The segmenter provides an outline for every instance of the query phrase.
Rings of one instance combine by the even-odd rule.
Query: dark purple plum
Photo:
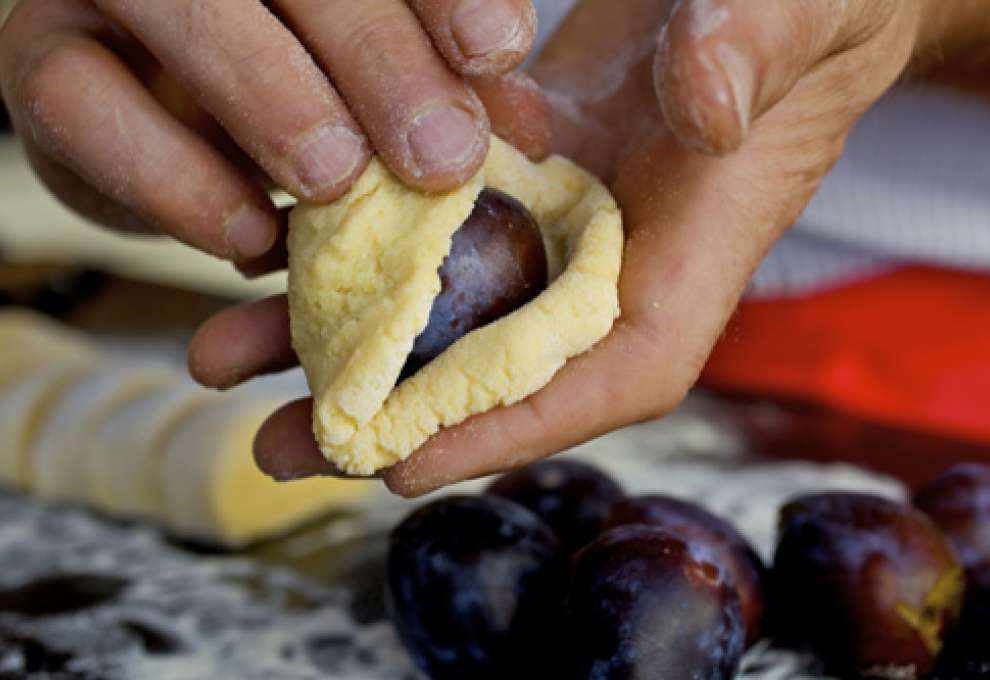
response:
[[[571,661],[570,676],[576,680],[637,680],[642,679],[725,680],[733,678],[744,649],[745,632],[738,595],[728,571],[707,546],[689,542],[658,526],[624,525],[606,532],[575,556],[566,606],[565,636]]]
[[[986,591],[979,591],[974,594],[968,594],[964,605],[959,624],[947,639],[945,647],[938,659],[936,669],[932,676],[932,680],[985,680],[990,677],[990,608],[990,594]]]
[[[545,653],[553,631],[558,631],[568,566],[554,534],[537,516],[516,503],[494,496],[454,496],[438,500],[414,512],[391,535],[387,560],[387,598],[391,617],[399,635],[419,667],[436,680],[493,679],[537,677],[541,671],[540,660],[553,661],[553,655]]]
[[[933,519],[954,549],[967,573],[968,587],[959,626],[950,636],[933,677],[939,680],[971,680],[990,677],[990,583],[990,466],[974,463],[955,465],[921,487],[914,496],[914,504]]]
[[[503,317],[530,301],[546,288],[548,274],[545,247],[539,227],[525,206],[505,193],[488,188],[481,193],[470,216],[453,235],[451,249],[440,268],[441,290],[432,306],[427,326],[416,339],[403,372],[403,377],[411,375],[469,332]]]
[[[644,524],[662,527],[685,540],[707,546],[725,566],[735,583],[740,596],[742,613],[747,633],[747,648],[762,638],[765,607],[766,568],[762,560],[745,538],[727,521],[690,502],[663,495],[647,495],[628,499],[614,505],[605,522],[605,529],[630,524]]]
[[[953,467],[921,487],[915,495],[914,504],[933,519],[954,549],[967,572],[970,588],[990,593],[990,466],[978,464],[962,464]]]
[[[861,676],[906,679],[926,677],[959,615],[965,585],[962,567],[933,522],[913,507],[868,494],[848,493],[825,493],[801,496],[782,508],[777,549],[771,575],[771,614],[775,636],[781,644],[817,653],[830,673],[843,677]]]
[[[551,459],[532,464],[502,476],[489,487],[488,493],[508,498],[526,507],[538,515],[554,529],[566,551],[574,553],[596,538],[613,504],[625,498],[624,492],[614,480],[595,467],[571,460]]]

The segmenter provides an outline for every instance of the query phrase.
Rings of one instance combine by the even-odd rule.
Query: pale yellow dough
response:
[[[318,478],[281,485],[259,471],[251,454],[253,437],[270,411],[296,393],[267,388],[214,393],[197,386],[171,368],[146,361],[123,362],[103,355],[85,337],[38,315],[22,310],[0,310],[0,442],[0,485],[43,497],[86,504],[117,516],[156,520],[175,533],[235,547],[288,531],[317,516],[373,504],[380,486],[372,482]]]
[[[96,350],[84,336],[32,311],[14,307],[0,310],[0,390],[6,384],[33,372],[37,367],[45,365],[56,359],[92,362],[97,355]]]
[[[374,493],[373,482],[316,477],[280,484],[260,472],[251,455],[253,439],[264,420],[282,402],[253,399],[217,399],[182,418],[161,451],[159,495],[164,503],[161,511],[168,527],[184,536],[214,541],[220,536],[225,545],[237,546],[282,533],[320,515],[354,506]]]
[[[560,156],[536,165],[496,137],[483,170],[463,187],[447,194],[427,196],[408,188],[376,158],[347,195],[329,206],[301,205],[292,212],[289,239],[289,294],[292,337],[315,399],[314,431],[325,457],[350,474],[367,475],[406,458],[440,428],[454,425],[475,414],[518,401],[542,388],[570,357],[583,353],[607,334],[619,312],[617,288],[623,245],[621,214],[609,191],[591,175]],[[451,236],[469,215],[478,196],[485,186],[501,190],[525,204],[539,224],[547,246],[551,283],[534,301],[491,324],[471,332],[399,386],[394,386],[415,338],[425,327],[432,304],[441,287],[437,270],[450,250]]]

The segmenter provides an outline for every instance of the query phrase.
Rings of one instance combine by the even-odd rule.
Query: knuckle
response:
[[[418,24],[410,23],[391,5],[376,4],[374,8],[363,6],[355,6],[343,12],[339,18],[346,31],[342,30],[341,34],[346,36],[342,44],[343,51],[350,55],[374,55],[376,61],[392,58],[403,62],[408,56],[408,51],[393,48],[398,46],[407,45],[426,41],[425,35],[421,35]]]
[[[177,12],[191,49],[201,51],[205,55],[215,55],[219,49],[227,63],[219,66],[233,69],[234,77],[249,84],[262,84],[270,81],[274,75],[287,65],[286,51],[297,45],[289,33],[280,31],[263,34],[252,33],[240,34],[240,28],[232,23],[230,13],[213,0],[185,0]]]
[[[214,0],[183,0],[177,2],[174,15],[192,44],[204,40],[211,41],[221,37],[225,26],[225,18],[221,9]]]
[[[287,52],[292,49],[303,50],[287,31],[266,31],[262,33],[236,23],[229,10],[213,0],[185,0],[177,10],[176,14],[186,36],[189,49],[203,56],[204,68],[215,68],[217,75],[230,68],[234,78],[246,86],[270,84],[272,80],[277,79],[286,68],[291,66],[296,55],[287,58]],[[224,64],[214,64],[218,53],[223,54]]]

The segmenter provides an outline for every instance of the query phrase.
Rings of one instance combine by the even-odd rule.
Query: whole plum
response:
[[[453,235],[451,249],[440,268],[441,291],[434,301],[426,327],[416,339],[401,376],[407,377],[440,354],[457,340],[471,331],[503,317],[530,301],[546,288],[548,272],[546,251],[540,229],[530,213],[519,201],[502,192],[488,188],[481,193],[470,216]]]
[[[390,538],[386,570],[388,607],[397,632],[419,667],[436,680],[493,679],[538,677],[541,659],[552,660],[546,649],[553,637],[551,633],[559,629],[567,562],[553,533],[536,515],[511,501],[493,496],[455,496],[438,500],[416,511],[394,530]]]
[[[962,464],[953,467],[921,487],[914,496],[914,503],[935,522],[955,550],[967,572],[970,588],[990,593],[990,466],[979,464]]]
[[[958,626],[949,636],[943,650],[938,659],[936,669],[932,676],[932,680],[984,680],[990,677],[990,641],[988,637],[990,629],[990,604],[987,600],[986,590],[979,595],[967,597]]]
[[[963,571],[950,547],[931,520],[914,508],[876,496],[853,493],[825,493],[802,496],[787,504],[781,511],[778,543],[771,575],[771,613],[776,639],[784,645],[815,652],[834,675],[908,679],[926,677],[959,615],[964,587]]]
[[[747,633],[747,646],[751,646],[762,637],[765,608],[765,586],[767,574],[762,560],[749,543],[730,523],[695,504],[665,495],[647,495],[628,499],[614,505],[605,523],[605,529],[628,524],[644,524],[662,527],[687,540],[707,546],[724,564],[735,583],[740,596],[742,613]]]
[[[934,520],[955,550],[967,573],[968,587],[959,626],[949,637],[933,677],[939,680],[971,680],[990,677],[990,538],[990,466],[974,463],[955,465],[921,487],[914,496],[914,504]]]
[[[688,541],[658,526],[625,525],[606,532],[575,556],[566,608],[567,624],[565,628],[571,664],[569,677],[578,680],[666,679],[689,680],[726,680],[734,676],[744,648],[745,633],[738,594],[726,569],[708,546]]]
[[[621,488],[612,478],[596,468],[580,462],[558,458],[538,462],[502,476],[488,488],[488,493],[508,498],[526,507],[538,515],[554,529],[566,551],[573,553],[594,539],[601,531],[603,522],[614,504],[625,497]]]

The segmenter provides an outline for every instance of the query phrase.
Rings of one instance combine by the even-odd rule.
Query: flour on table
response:
[[[366,604],[380,598],[380,583],[373,577],[381,568],[384,533],[416,505],[399,499],[384,501],[365,514],[340,515],[280,543],[279,556],[308,566],[320,583],[267,559],[264,546],[250,556],[201,553],[169,542],[159,531],[139,525],[110,524],[80,510],[47,506],[24,497],[0,495],[0,673],[39,680],[49,677],[114,680],[262,680],[316,680],[421,680],[379,607]],[[740,443],[705,404],[691,399],[687,406],[663,421],[628,428],[584,445],[569,454],[604,467],[633,493],[665,492],[696,501],[733,520],[765,557],[772,552],[777,507],[790,496],[811,490],[850,489],[903,498],[906,492],[897,482],[845,465],[822,466],[803,463],[741,464]],[[113,597],[82,610],[47,616],[18,615],[10,591],[51,576],[85,574]],[[821,680],[810,672],[807,658],[758,645],[745,659],[739,680]],[[451,492],[477,491],[488,482],[478,481],[456,486]],[[62,604],[72,599],[64,587],[50,586]]]

